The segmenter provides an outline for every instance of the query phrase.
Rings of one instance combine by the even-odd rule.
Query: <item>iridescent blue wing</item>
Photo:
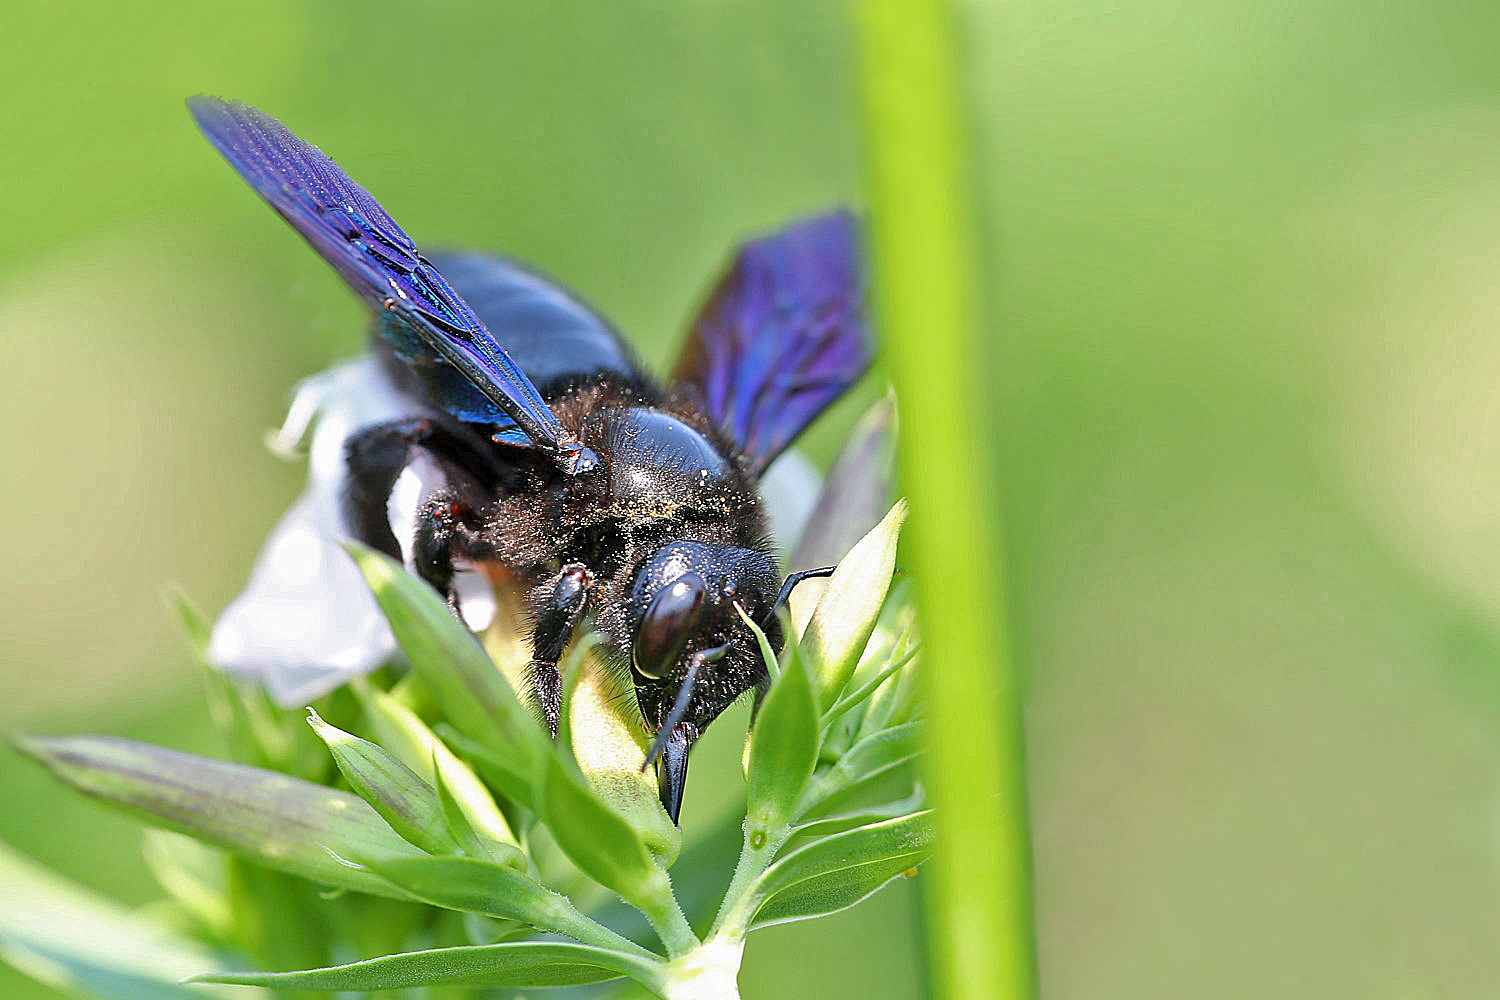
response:
[[[864,282],[857,220],[850,211],[840,210],[791,224],[777,233],[745,243],[703,307],[677,366],[675,379],[697,391],[710,412],[746,453],[758,471],[763,469],[824,409],[852,385],[868,367],[871,355],[864,305]]]
[[[384,311],[382,328],[398,349],[414,350],[419,344],[450,365],[515,423],[535,447],[552,455],[563,470],[572,473],[590,469],[598,460],[566,431],[530,381],[474,313],[377,202],[317,148],[297,138],[277,120],[245,104],[201,96],[189,100],[189,106],[202,131],[230,164],[372,307]],[[505,441],[514,441],[514,429],[496,428]]]

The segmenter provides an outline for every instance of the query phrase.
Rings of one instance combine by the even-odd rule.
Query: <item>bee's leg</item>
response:
[[[387,503],[396,480],[419,452],[431,456],[455,490],[473,495],[502,478],[502,472],[483,450],[482,442],[466,431],[431,418],[411,418],[371,426],[351,435],[344,445],[349,476],[345,485],[343,505],[346,524],[354,537],[396,559],[402,558],[399,546],[390,526]]]
[[[496,558],[495,546],[480,533],[476,510],[453,489],[445,489],[429,495],[417,513],[412,545],[412,561],[416,574],[436,589],[456,615],[461,617],[458,597],[452,585],[455,572],[454,559],[456,555],[472,562],[490,561]]]
[[[594,581],[593,573],[581,563],[570,563],[564,566],[556,582],[537,610],[532,642],[533,652],[529,670],[533,693],[553,736],[557,736],[561,707],[561,679],[557,665],[587,606],[589,589]]]

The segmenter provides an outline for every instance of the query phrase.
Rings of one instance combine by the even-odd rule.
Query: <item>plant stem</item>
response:
[[[642,958],[660,961],[660,956],[599,923],[581,912],[565,897],[559,896],[552,917],[550,930],[584,944],[626,952]]]
[[[748,890],[770,864],[777,852],[790,835],[790,826],[783,824],[773,829],[747,831],[741,854],[708,938],[710,942],[742,944],[749,922],[753,917]]]
[[[995,453],[995,441],[976,417],[978,344],[974,335],[974,264],[967,222],[975,214],[966,177],[969,154],[959,107],[951,12],[944,0],[868,0],[861,9],[861,74],[866,123],[876,307],[892,376],[902,403],[902,485],[912,504],[904,559],[913,571],[929,663],[942,667],[920,671],[925,687],[928,786],[936,815],[939,848],[931,866],[932,963],[940,997],[980,1000],[1027,1000],[1035,995],[1034,934],[1018,683],[1007,651],[996,522],[999,505],[986,492],[985,458]]]
[[[661,871],[659,880],[648,886],[638,897],[627,900],[643,913],[666,948],[669,955],[675,958],[693,951],[700,946],[700,941],[692,930],[671,888],[670,882],[665,873]]]

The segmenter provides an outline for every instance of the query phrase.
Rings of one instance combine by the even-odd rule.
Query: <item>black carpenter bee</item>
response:
[[[812,419],[856,381],[870,362],[855,220],[844,210],[809,219],[745,245],[705,303],[667,388],[641,369],[612,325],[568,292],[514,261],[468,252],[425,257],[373,198],[318,149],[298,139],[276,120],[242,103],[199,97],[188,102],[199,126],[234,168],[374,308],[374,349],[393,381],[430,406],[432,415],[369,426],[348,437],[345,514],[351,534],[400,559],[386,504],[399,474],[420,455],[437,464],[448,485],[424,498],[417,517],[411,557],[415,570],[456,607],[454,563],[486,565],[493,580],[520,591],[532,615],[530,679],[537,708],[556,734],[560,705],[559,659],[586,617],[608,638],[608,657],[631,676],[641,711],[657,734],[645,767],[656,759],[663,805],[677,821],[691,746],[709,723],[740,695],[767,683],[758,645],[739,612],[759,623],[778,652],[784,639],[775,611],[799,579],[831,570],[823,566],[781,578],[768,536],[757,485],[760,474]]]

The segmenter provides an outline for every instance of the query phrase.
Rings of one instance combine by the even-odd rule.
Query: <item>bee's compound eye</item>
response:
[[[643,616],[633,646],[634,669],[645,678],[661,679],[672,667],[701,616],[708,586],[700,575],[687,572],[664,586],[654,599]]]

